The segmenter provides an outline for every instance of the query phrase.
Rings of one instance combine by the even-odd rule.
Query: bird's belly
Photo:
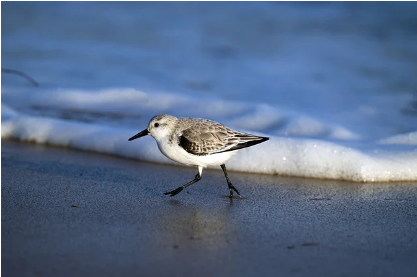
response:
[[[163,154],[170,159],[179,163],[191,166],[201,166],[206,167],[212,165],[219,165],[223,164],[234,155],[238,151],[230,151],[216,154],[201,156],[194,155],[189,153],[179,146],[172,147],[166,146],[168,145],[163,143],[159,144],[158,142],[158,147]]]

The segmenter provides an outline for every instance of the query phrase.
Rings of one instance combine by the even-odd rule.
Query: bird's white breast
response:
[[[191,166],[200,166],[205,167],[213,165],[219,165],[223,164],[234,155],[238,152],[236,151],[230,151],[211,155],[199,156],[191,154],[186,151],[176,143],[171,143],[167,140],[157,141],[158,148],[166,157],[179,163]]]

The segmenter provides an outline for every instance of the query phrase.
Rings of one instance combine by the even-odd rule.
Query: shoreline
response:
[[[228,199],[227,184],[220,170],[206,170],[202,180],[174,197],[164,196],[163,192],[173,189],[191,180],[196,172],[193,168],[142,162],[108,155],[50,146],[24,143],[2,139],[2,273],[8,276],[69,276],[162,275],[182,276],[189,274],[203,276],[227,276],[231,274],[245,276],[292,276],[416,276],[417,242],[414,237],[417,229],[417,182],[367,183],[286,177],[258,174],[230,172],[229,177],[245,199]]]

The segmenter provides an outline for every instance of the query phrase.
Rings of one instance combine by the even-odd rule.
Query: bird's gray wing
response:
[[[178,143],[183,149],[192,154],[201,156],[218,153],[236,150],[254,145],[269,139],[267,138],[238,132],[226,127],[219,123],[207,120],[191,126],[183,131],[179,137],[179,141]]]

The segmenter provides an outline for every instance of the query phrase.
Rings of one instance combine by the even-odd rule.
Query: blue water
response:
[[[319,139],[325,142],[358,143],[360,149],[370,151],[381,141],[398,144],[417,145],[417,19],[417,4],[413,2],[383,2],[375,3],[351,2],[323,3],[289,2],[27,2],[2,2],[2,53],[2,67],[20,70],[38,81],[40,85],[37,89],[21,77],[2,73],[2,110],[11,109],[21,115],[92,124],[105,127],[142,128],[153,115],[161,113],[214,119],[236,128],[283,138]],[[8,136],[11,129],[4,131],[2,122],[2,136]]]

